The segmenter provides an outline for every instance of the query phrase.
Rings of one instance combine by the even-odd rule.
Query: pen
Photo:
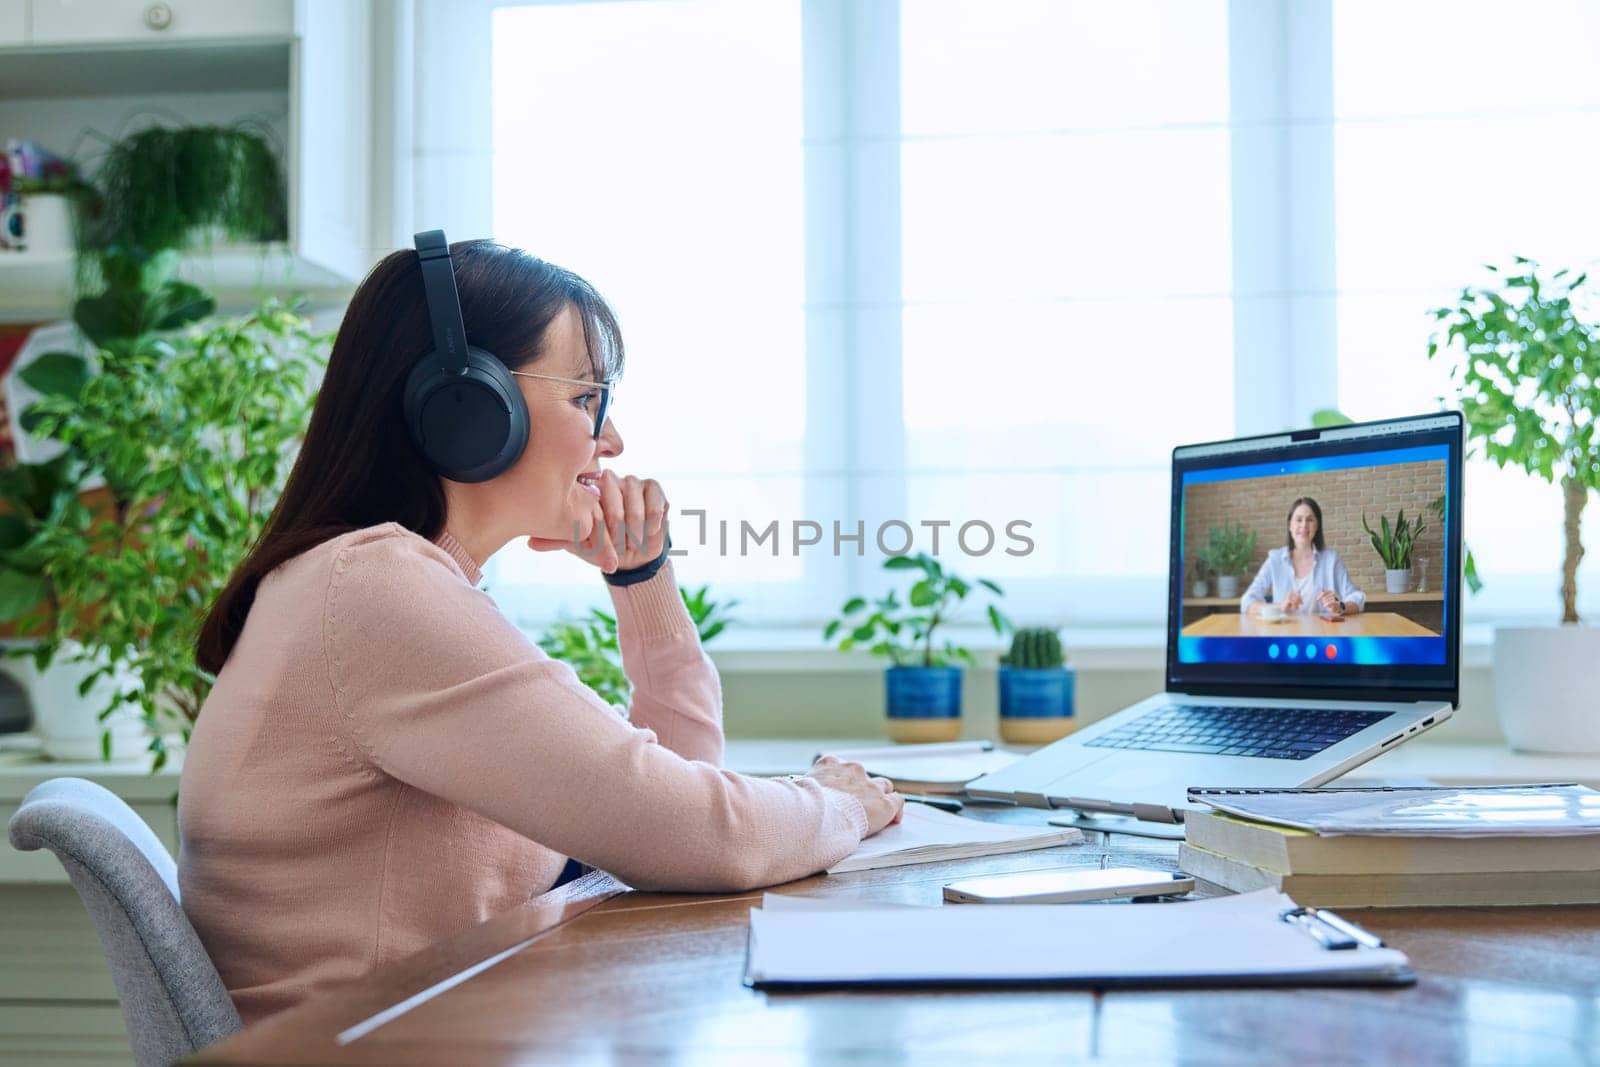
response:
[[[1333,925],[1322,920],[1320,915],[1314,913],[1308,908],[1302,907],[1281,913],[1281,918],[1285,921],[1294,923],[1311,936],[1324,948],[1330,950],[1347,950],[1357,948],[1360,942]]]
[[[1345,920],[1331,912],[1324,909],[1307,908],[1306,910],[1324,923],[1369,948],[1378,948],[1385,947],[1385,941]]]
[[[954,813],[959,813],[964,807],[962,801],[953,798],[906,794],[901,794],[904,800],[924,804],[928,806]]]

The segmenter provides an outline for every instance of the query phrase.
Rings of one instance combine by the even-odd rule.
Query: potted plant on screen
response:
[[[975,665],[972,652],[947,640],[935,642],[941,626],[945,626],[977,584],[995,596],[1003,596],[1002,588],[987,578],[971,582],[945,570],[938,560],[924,553],[888,557],[882,565],[886,571],[903,572],[914,581],[903,605],[894,589],[875,601],[857,595],[844,602],[838,618],[828,623],[823,632],[824,640],[833,641],[841,632],[837,647],[844,652],[860,646],[891,661],[885,672],[886,731],[891,740],[906,742],[950,741],[959,738],[961,731],[963,664]],[[987,620],[996,634],[1004,635],[1014,628],[992,603],[986,605]]]
[[[1560,270],[1544,274],[1532,260],[1517,256],[1506,269],[1487,266],[1496,283],[1464,288],[1453,304],[1433,310],[1437,325],[1428,345],[1428,358],[1452,357],[1451,374],[1470,439],[1479,453],[1502,467],[1515,466],[1560,487],[1564,502],[1563,541],[1559,626],[1495,628],[1493,678],[1499,722],[1512,748],[1534,752],[1600,752],[1600,718],[1593,701],[1592,664],[1600,660],[1600,632],[1580,624],[1576,572],[1585,553],[1581,540],[1581,517],[1592,489],[1600,486],[1600,452],[1596,448],[1593,413],[1600,410],[1600,328],[1588,310],[1587,274]]]
[[[1398,594],[1409,592],[1413,554],[1416,541],[1427,527],[1420,516],[1414,524],[1407,519],[1402,508],[1392,528],[1386,515],[1380,517],[1380,527],[1376,531],[1370,526],[1366,514],[1362,514],[1362,523],[1385,567],[1385,585],[1387,593]]]
[[[1001,737],[1004,741],[1017,744],[1044,744],[1065,736],[1074,729],[1074,670],[1066,664],[1058,631],[1051,628],[1022,628],[1015,631],[1010,649],[999,661],[999,717]]]
[[[1190,596],[1194,598],[1204,598],[1208,596],[1209,587],[1208,583],[1209,567],[1203,552],[1195,554],[1191,567]]]
[[[1220,526],[1213,524],[1208,527],[1208,538],[1202,554],[1216,576],[1217,596],[1221,598],[1234,598],[1239,596],[1239,579],[1248,569],[1256,548],[1257,536],[1255,531],[1246,529],[1240,524],[1228,521]]]

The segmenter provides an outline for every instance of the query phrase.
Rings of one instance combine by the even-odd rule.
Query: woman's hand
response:
[[[1334,592],[1329,590],[1321,590],[1318,595],[1318,605],[1324,613],[1334,615],[1342,615],[1344,610]]]
[[[1285,613],[1295,612],[1301,610],[1303,603],[1298,591],[1291,591],[1286,597],[1283,605],[1283,609]]]
[[[813,766],[807,775],[823,785],[847,793],[859,801],[866,812],[868,823],[867,837],[875,834],[886,827],[899,822],[903,812],[905,800],[895,792],[891,781],[886,778],[868,776],[860,763],[843,761],[833,755],[823,755]]]
[[[640,479],[632,476],[620,477],[610,470],[604,470],[598,481],[600,496],[593,501],[589,536],[576,543],[569,539],[527,538],[528,547],[536,551],[568,550],[607,573],[634,568],[655,561],[662,554],[668,531],[668,503],[660,484],[653,479]]]

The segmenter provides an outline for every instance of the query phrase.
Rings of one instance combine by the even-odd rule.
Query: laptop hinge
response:
[[[1140,821],[1157,822],[1172,824],[1183,821],[1173,809],[1165,805],[1157,805],[1138,803],[1132,803],[1133,816]]]
[[[1048,797],[1043,794],[1019,791],[1014,794],[1016,805],[1047,809],[1052,809],[1054,806]]]

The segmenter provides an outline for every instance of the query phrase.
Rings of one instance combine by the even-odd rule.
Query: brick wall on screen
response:
[[[1369,593],[1384,590],[1384,567],[1361,524],[1363,511],[1375,530],[1381,515],[1387,515],[1392,525],[1402,507],[1409,521],[1423,515],[1428,527],[1418,541],[1413,560],[1413,590],[1417,579],[1417,558],[1428,558],[1428,588],[1438,590],[1443,559],[1442,525],[1430,506],[1445,491],[1445,462],[1434,461],[1199,484],[1188,489],[1185,513],[1185,564],[1204,545],[1210,525],[1234,520],[1257,532],[1257,547],[1240,589],[1252,579],[1272,548],[1286,544],[1289,504],[1302,495],[1316,499],[1323,512],[1325,545],[1341,553],[1355,586]]]

